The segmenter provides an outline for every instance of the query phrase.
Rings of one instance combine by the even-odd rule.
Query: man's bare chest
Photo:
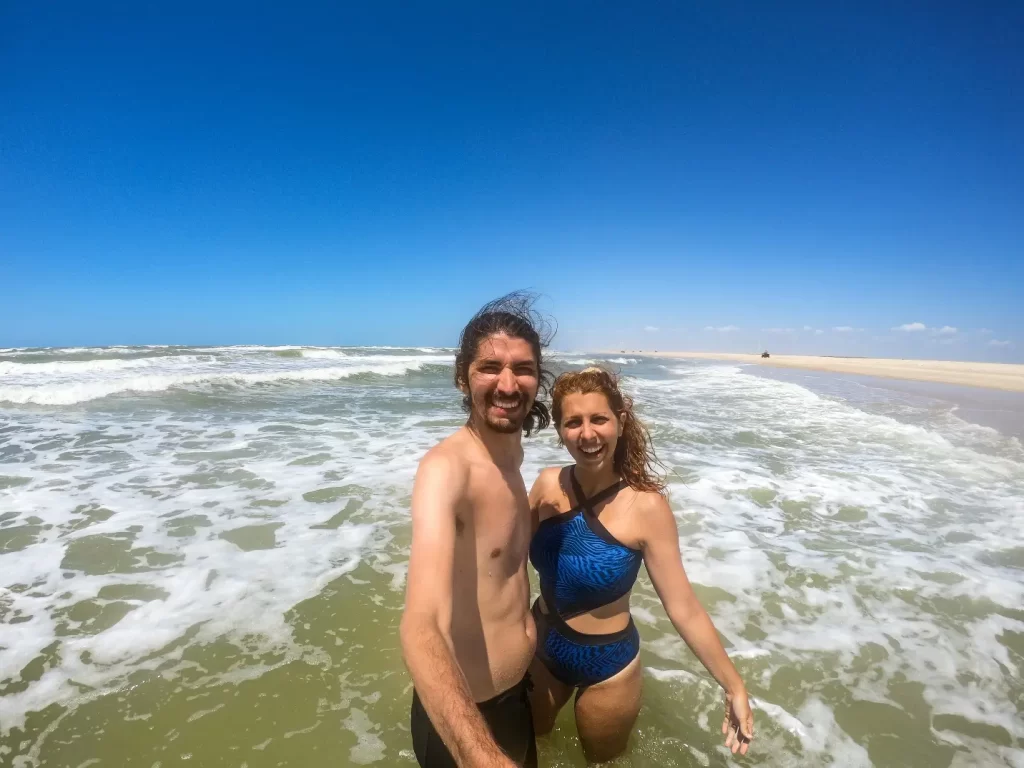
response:
[[[525,561],[529,543],[531,528],[528,501],[525,488],[491,485],[474,488],[474,493],[468,497],[457,518],[457,547],[465,558],[471,558],[489,571],[511,575],[519,570]]]

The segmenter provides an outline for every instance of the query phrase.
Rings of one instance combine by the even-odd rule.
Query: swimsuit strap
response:
[[[581,507],[592,515],[597,516],[593,509],[594,505],[613,495],[627,484],[625,480],[621,479],[615,483],[598,492],[589,498],[586,497],[576,477],[575,466],[570,469],[570,477],[574,493],[577,498],[577,506]]]

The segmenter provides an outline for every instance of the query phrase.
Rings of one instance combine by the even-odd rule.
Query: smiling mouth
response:
[[[598,447],[585,448],[581,446],[579,449],[581,453],[589,458],[596,458],[604,453],[606,446],[596,446]]]
[[[491,398],[491,405],[500,409],[507,411],[515,410],[521,406],[523,401],[519,396],[515,398]]]

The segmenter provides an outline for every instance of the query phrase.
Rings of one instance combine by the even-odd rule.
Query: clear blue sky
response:
[[[357,3],[338,8],[297,3],[5,3],[0,12],[0,346],[136,343],[453,344],[461,323],[485,300],[519,286],[540,290],[560,325],[559,348],[753,349],[758,344],[780,351],[1024,360],[1024,7],[1021,3],[726,2],[666,3]],[[891,330],[916,322],[923,330]]]

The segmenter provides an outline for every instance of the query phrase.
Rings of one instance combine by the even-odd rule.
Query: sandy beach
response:
[[[874,376],[889,378],[981,387],[1024,393],[1024,364],[1010,364],[902,359],[831,357],[821,356],[773,355],[765,360],[758,355],[732,353],[647,351],[631,350],[630,354],[641,354],[677,358],[726,360],[758,365]]]

